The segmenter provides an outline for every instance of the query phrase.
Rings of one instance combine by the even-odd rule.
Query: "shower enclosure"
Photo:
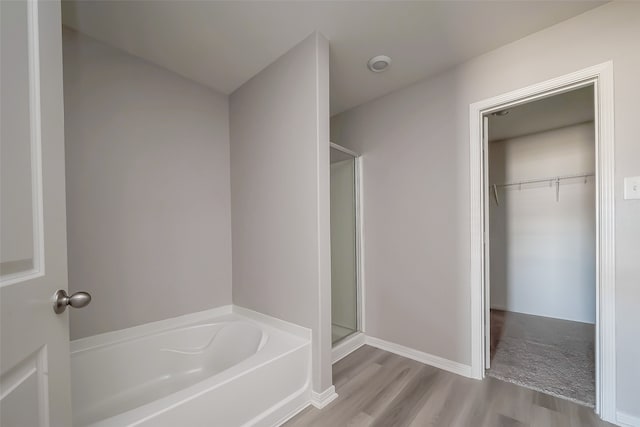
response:
[[[358,154],[331,142],[330,188],[331,198],[331,268],[332,290],[332,340],[334,344],[361,329],[360,320],[359,259],[359,221]]]

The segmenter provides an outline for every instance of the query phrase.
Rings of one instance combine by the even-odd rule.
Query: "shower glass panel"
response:
[[[331,196],[331,258],[332,300],[332,342],[335,343],[358,330],[357,239],[356,182],[356,159],[352,156],[331,147],[331,166],[330,170],[331,178],[330,188]]]

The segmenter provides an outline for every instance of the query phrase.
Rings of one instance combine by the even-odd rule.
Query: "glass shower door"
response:
[[[358,304],[357,239],[356,174],[356,158],[331,147],[331,180],[330,184],[331,200],[331,258],[332,300],[332,340],[334,344],[358,330]]]

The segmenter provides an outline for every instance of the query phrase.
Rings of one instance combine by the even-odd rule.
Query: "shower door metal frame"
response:
[[[330,142],[330,148],[337,150],[352,157],[354,161],[354,178],[355,226],[356,276],[356,331],[334,344],[334,345],[356,334],[365,332],[364,299],[364,283],[363,279],[364,275],[363,263],[362,261],[364,241],[363,242],[362,215],[362,159],[359,154],[349,149],[332,142]]]

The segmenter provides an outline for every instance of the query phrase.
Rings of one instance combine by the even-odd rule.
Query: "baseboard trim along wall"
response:
[[[640,427],[640,417],[635,416],[622,412],[618,411],[616,415],[616,420],[618,424],[624,427]]]
[[[339,396],[335,391],[335,386],[331,386],[324,391],[320,393],[315,392],[311,391],[311,404],[318,409],[321,409],[325,407]]]
[[[342,341],[332,349],[332,363],[335,363],[343,358],[347,356],[365,344],[366,336],[364,333],[359,332],[347,338]]]
[[[472,377],[471,366],[452,361],[444,358],[423,352],[404,346],[377,338],[366,335],[365,344],[420,362],[456,374],[467,377]]]
[[[369,345],[416,361],[466,377],[471,377],[471,366],[452,361],[438,356],[433,355],[411,348],[361,333],[357,333],[340,343],[332,349],[332,363],[335,363],[353,352],[364,345]]]

